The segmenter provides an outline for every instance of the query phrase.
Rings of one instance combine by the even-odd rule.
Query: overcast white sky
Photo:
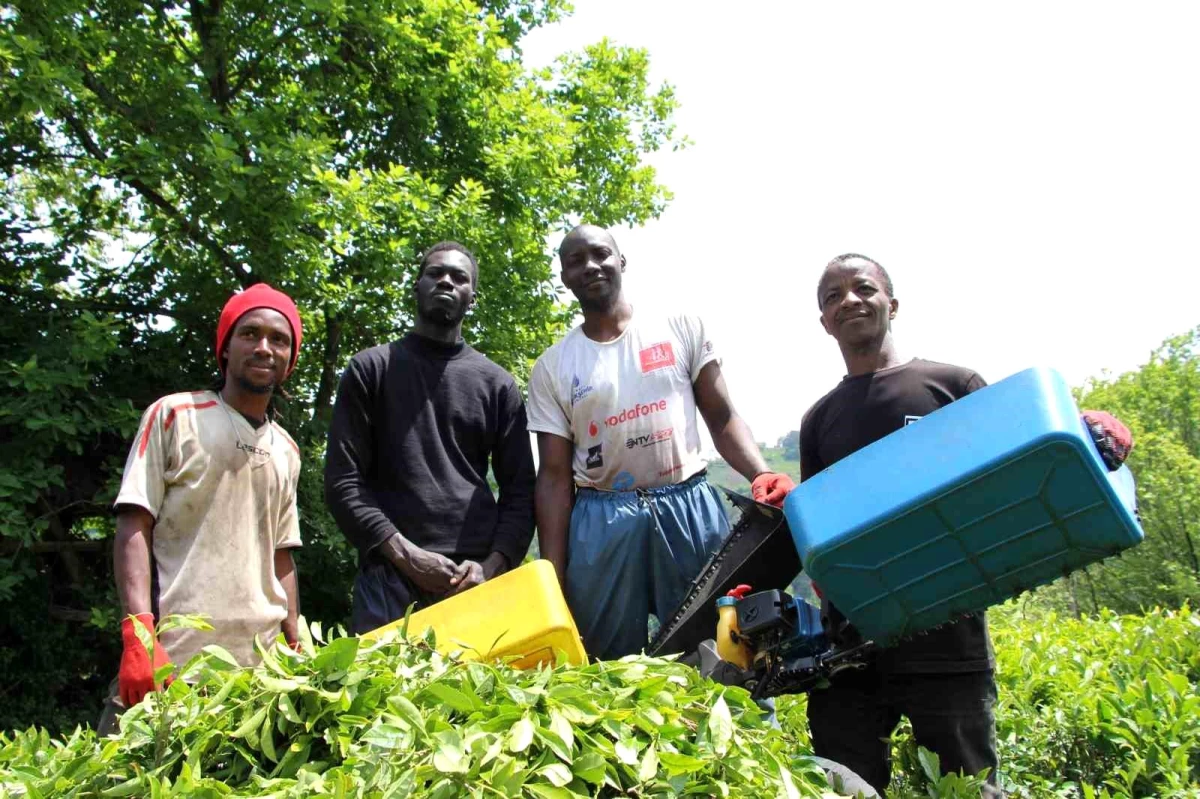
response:
[[[663,0],[576,0],[575,16],[525,39],[526,62],[537,65],[603,37],[649,50],[655,82],[672,82],[682,105],[676,122],[695,144],[683,152],[659,154],[652,161],[677,197],[662,218],[636,230],[613,231],[629,261],[625,286],[637,312],[676,308],[701,315],[714,332],[735,403],[760,440],[772,443],[845,374],[839,351],[819,326],[814,287],[825,262],[846,251],[867,253],[890,269],[901,305],[894,330],[903,353],[972,367],[992,382],[1034,364],[1054,366],[1075,386],[1105,369],[1119,373],[1143,363],[1155,345],[1200,323],[1195,237],[1200,216],[1199,5],[1187,3],[975,2],[683,2]]]

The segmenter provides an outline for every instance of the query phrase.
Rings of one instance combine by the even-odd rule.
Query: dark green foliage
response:
[[[411,282],[419,252],[437,239],[461,239],[480,257],[480,301],[465,324],[469,340],[523,380],[537,354],[557,337],[571,313],[552,288],[546,236],[581,216],[599,224],[637,223],[661,212],[669,195],[643,161],[646,153],[677,144],[671,121],[675,103],[670,86],[650,86],[646,53],[601,41],[535,74],[521,64],[521,37],[567,12],[562,0],[312,2],[245,0],[150,3],[133,0],[19,0],[0,9],[0,378],[0,429],[7,451],[0,472],[0,601],[20,625],[0,628],[5,645],[62,653],[52,670],[35,658],[0,660],[0,685],[43,676],[64,723],[94,719],[98,696],[70,701],[80,685],[94,686],[91,670],[116,668],[109,649],[97,650],[84,620],[111,612],[107,513],[138,416],[157,396],[210,386],[216,373],[212,342],[219,309],[233,291],[264,279],[296,297],[305,324],[304,349],[281,409],[283,423],[298,441],[305,461],[299,499],[306,547],[298,557],[302,602],[309,617],[345,619],[354,561],[323,508],[320,473],[325,425],[342,365],[355,351],[396,337],[412,324]]]

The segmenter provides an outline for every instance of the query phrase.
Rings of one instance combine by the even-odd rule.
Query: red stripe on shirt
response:
[[[150,433],[161,406],[163,400],[160,400],[152,407],[149,418],[145,427],[139,444],[138,457],[144,457],[148,444]]]
[[[169,429],[173,423],[177,411],[192,409],[203,409],[217,405],[217,400],[210,400],[210,401],[198,403],[187,403],[171,408],[164,422],[164,429]]]

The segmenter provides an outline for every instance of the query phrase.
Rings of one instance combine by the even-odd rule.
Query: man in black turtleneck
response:
[[[424,607],[483,582],[521,563],[533,535],[534,468],[522,394],[511,375],[462,341],[462,320],[474,301],[479,269],[475,257],[457,242],[440,242],[424,253],[416,286],[417,318],[413,331],[399,340],[359,352],[351,360],[341,378],[330,429],[325,474],[325,496],[339,527],[360,554],[354,590],[352,628],[358,634],[402,617],[411,603]],[[487,480],[489,458],[500,491],[495,499]]]

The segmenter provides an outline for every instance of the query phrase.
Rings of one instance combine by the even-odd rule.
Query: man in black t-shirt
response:
[[[364,350],[353,357],[342,376],[330,426],[325,474],[326,499],[339,528],[359,553],[359,571],[355,581],[351,625],[360,634],[402,617],[411,602],[420,608],[484,582],[520,564],[532,539],[534,467],[522,393],[511,375],[461,339],[463,317],[474,302],[479,269],[473,254],[456,242],[440,242],[424,253],[415,287],[417,315],[413,331],[394,342]],[[500,492],[495,499],[487,481],[489,461]]]
[[[808,701],[808,715],[815,754],[848,765],[882,793],[890,780],[890,737],[902,715],[909,717],[917,743],[938,754],[943,772],[960,771],[973,774],[989,768],[988,793],[997,795],[994,705],[996,698],[993,655],[984,612],[980,612],[880,652],[865,670],[838,674],[827,688],[812,691]],[[861,255],[842,255],[828,264],[819,282],[818,295],[822,326],[838,343],[847,367],[848,377],[807,411],[800,430],[801,480],[807,480],[835,462],[987,384],[972,370],[918,359],[902,359],[896,350],[890,326],[899,307],[888,274],[879,264]]]

